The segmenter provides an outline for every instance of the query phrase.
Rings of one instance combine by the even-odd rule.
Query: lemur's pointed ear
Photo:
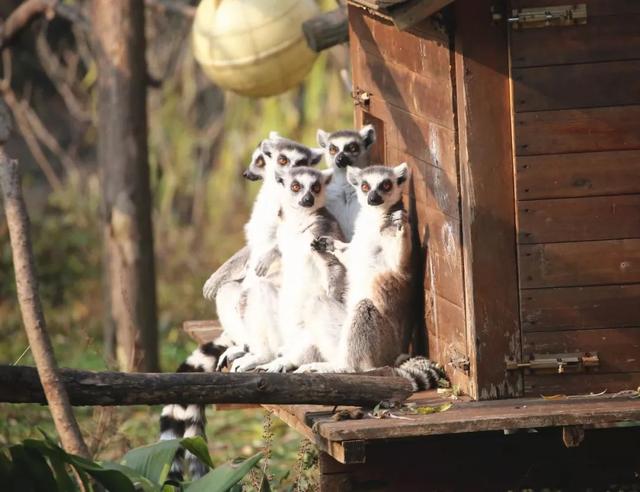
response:
[[[358,168],[350,166],[347,166],[346,174],[348,182],[353,186],[356,187],[360,184],[359,183],[360,179],[362,170]]]
[[[274,173],[275,175],[276,182],[280,184],[284,187],[284,174],[276,170]]]
[[[323,181],[325,186],[329,184],[331,182],[333,175],[333,170],[334,169],[331,168],[323,170],[321,172],[323,176]]]
[[[404,162],[392,168],[396,177],[397,183],[399,185],[405,182],[409,178],[410,172],[409,165],[405,162]]]
[[[370,124],[363,127],[359,132],[363,141],[365,148],[368,149],[375,143],[376,139],[376,135],[375,128]]]
[[[317,129],[317,142],[320,147],[325,148],[329,145],[328,144],[329,133],[321,129]]]
[[[266,139],[261,142],[260,148],[263,154],[270,158],[271,157],[273,152],[272,143],[269,139]]]
[[[320,162],[324,155],[324,152],[322,148],[311,148],[310,151],[311,151],[310,156],[310,165],[313,166],[317,165]]]

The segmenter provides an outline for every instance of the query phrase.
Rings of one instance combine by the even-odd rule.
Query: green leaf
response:
[[[450,402],[441,404],[435,407],[427,406],[416,407],[415,412],[419,414],[424,415],[442,412],[449,410],[454,404]]]
[[[266,473],[263,473],[262,480],[261,480],[259,492],[271,492],[270,484]]]
[[[125,465],[152,482],[160,485],[164,483],[170,470],[171,463],[176,453],[180,446],[180,440],[175,439],[162,441],[154,444],[137,448],[130,451],[123,457],[121,464]]]
[[[159,485],[152,482],[145,477],[139,474],[134,470],[122,464],[110,462],[102,462],[101,464],[104,469],[109,470],[117,470],[123,474],[133,483],[136,490],[141,490],[144,492],[159,492],[163,489]]]
[[[181,446],[182,446],[193,454],[197,457],[210,468],[214,468],[208,449],[206,441],[200,436],[194,436],[196,437],[183,438],[180,442]]]
[[[257,464],[262,457],[261,452],[238,464],[228,463],[212,470],[200,479],[190,484],[185,490],[185,492],[226,492],[248,474],[253,467]]]
[[[25,439],[22,444],[27,448],[37,450],[48,458],[49,462],[54,473],[59,492],[74,492],[76,489],[75,485],[69,474],[69,470],[66,468],[65,463],[69,463],[69,457],[66,452],[51,441],[45,440]]]
[[[18,483],[16,490],[35,491],[49,492],[57,490],[56,482],[50,469],[42,455],[36,451],[26,448],[22,445],[14,445],[9,450],[13,464],[13,468],[14,488]]]

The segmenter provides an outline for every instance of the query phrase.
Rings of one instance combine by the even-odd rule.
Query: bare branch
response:
[[[0,28],[0,49],[4,48],[8,44],[13,41],[16,35],[29,25],[35,19],[40,16],[45,15],[51,18],[57,15],[70,21],[82,25],[85,29],[89,29],[89,23],[82,13],[77,9],[69,5],[62,4],[59,0],[26,0],[15,9]]]
[[[89,458],[89,453],[72,410],[66,390],[60,377],[52,346],[46,328],[46,324],[39,296],[29,226],[29,219],[22,193],[17,161],[8,158],[4,150],[4,145],[10,134],[10,118],[3,104],[0,117],[0,180],[11,245],[18,297],[24,326],[37,368],[37,372],[57,431],[63,446],[69,452]]]

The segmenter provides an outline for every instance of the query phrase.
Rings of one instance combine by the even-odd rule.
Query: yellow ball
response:
[[[261,97],[279,94],[299,84],[309,72],[317,55],[307,47],[302,30],[302,23],[320,11],[314,0],[202,0],[197,9],[193,29],[193,44],[195,57],[207,75],[219,86],[243,95]]]

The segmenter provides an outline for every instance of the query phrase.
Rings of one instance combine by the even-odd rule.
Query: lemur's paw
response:
[[[269,265],[265,262],[263,261],[259,261],[256,265],[254,271],[255,275],[259,277],[264,277],[267,273],[269,269]]]
[[[204,298],[212,302],[215,298],[215,286],[216,282],[214,280],[212,275],[205,283],[203,287],[202,293]]]
[[[239,346],[231,346],[224,351],[219,358],[216,366],[216,370],[219,371],[224,367],[228,367],[230,363],[241,357],[245,355],[246,353],[245,347]]]
[[[330,373],[335,372],[332,366],[327,363],[323,362],[318,362],[314,363],[303,364],[294,371],[296,373]]]
[[[396,227],[398,231],[402,231],[408,223],[408,215],[406,211],[402,210],[397,210],[391,214],[391,223]]]
[[[247,372],[255,369],[260,361],[255,357],[250,354],[247,354],[235,360],[231,366],[230,372]]]
[[[321,236],[323,237],[318,237],[314,239],[311,243],[311,247],[314,251],[321,252],[331,252],[335,251],[335,246],[333,238],[326,236]]]
[[[284,359],[278,358],[266,364],[263,364],[256,367],[256,370],[260,372],[275,373],[285,373],[290,368],[290,364],[288,364]]]

